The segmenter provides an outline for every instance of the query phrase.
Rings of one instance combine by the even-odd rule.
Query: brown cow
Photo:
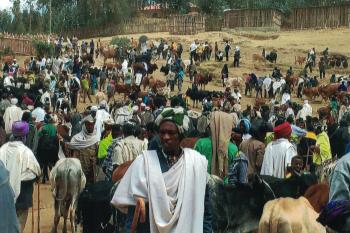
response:
[[[134,63],[132,67],[132,68],[134,71],[139,70],[145,71],[145,67],[143,63]]]
[[[104,58],[104,64],[106,63],[107,59],[113,58],[112,59],[114,63],[116,59],[116,53],[114,48],[105,48],[105,47],[101,45],[101,48],[100,46],[99,50],[101,54]]]
[[[116,84],[115,87],[116,92],[119,94],[124,94],[124,99],[126,99],[126,96],[130,94],[131,92],[131,87],[130,85],[120,84]]]
[[[145,76],[142,81],[142,84],[144,91],[148,85],[153,92],[157,92],[158,87],[159,88],[162,88],[166,86],[165,82],[164,81],[153,78],[153,76],[148,77],[146,76]]]
[[[117,66],[113,63],[107,63],[106,66],[107,70],[111,70]]]
[[[146,90],[146,87],[149,86],[150,80],[151,79],[153,79],[152,75],[151,77],[146,77],[148,76],[144,77],[143,78],[141,83],[142,85],[144,90]]]
[[[255,98],[255,102],[254,107],[258,108],[259,110],[261,106],[266,104],[266,100],[265,99],[261,99],[257,98],[256,100]]]
[[[309,201],[311,205],[317,213],[320,213],[323,208],[328,204],[329,196],[329,188],[330,190],[328,183],[324,182],[321,182],[323,183],[316,184],[309,187],[306,191],[304,195],[305,198]]]
[[[150,82],[150,84],[149,84],[152,91],[156,93],[159,87],[160,88],[164,88],[166,85],[164,81],[156,79],[151,79]]]
[[[287,198],[281,198],[270,201],[265,204],[262,216],[259,223],[259,233],[276,233],[281,232],[285,233],[308,232],[326,233],[326,229],[322,225],[316,221],[318,215],[312,207],[306,198],[300,197],[299,199]]]
[[[305,63],[306,59],[306,57],[302,56],[295,56],[295,65],[300,64],[298,65],[303,65]]]
[[[253,62],[257,61],[260,62],[265,62],[266,64],[266,59],[261,55],[257,54],[253,54],[252,57]]]
[[[325,85],[320,86],[319,89],[319,93],[322,97],[322,99],[326,101],[327,100],[338,92],[338,88],[340,84],[336,83],[337,84],[328,84],[324,86]]]
[[[312,87],[310,88],[304,88],[302,92],[303,94],[303,95],[307,96],[308,99],[313,100],[319,95],[319,89],[316,87]]]
[[[195,73],[194,80],[194,84],[198,86],[199,85],[201,90],[204,86],[204,90],[205,90],[205,86],[211,81],[212,81],[214,76],[213,74],[209,74],[209,73],[205,75],[198,73],[196,75]]]
[[[289,75],[291,76],[286,76],[286,78],[285,78],[287,85],[291,88],[292,92],[294,88],[297,84],[298,82],[298,77],[294,75]]]

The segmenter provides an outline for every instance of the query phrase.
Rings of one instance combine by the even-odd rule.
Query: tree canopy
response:
[[[185,0],[96,0],[11,0],[13,6],[9,9],[0,11],[0,31],[4,31],[14,33],[49,33],[50,5],[51,4],[52,32],[59,34],[63,32],[73,32],[80,28],[91,27],[96,29],[110,25],[116,25],[134,16],[136,11],[150,4],[157,4],[170,14],[186,14],[189,10],[189,2],[197,5],[201,12],[210,15],[222,15],[223,9],[258,9],[271,8],[279,10],[283,13],[288,14],[290,10],[296,7],[323,6],[337,5],[346,2],[350,0],[193,0],[191,1]]]

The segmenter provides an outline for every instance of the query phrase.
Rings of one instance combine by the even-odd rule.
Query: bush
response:
[[[43,41],[32,41],[33,45],[36,51],[36,56],[39,57],[49,56],[53,56],[55,52],[55,48],[53,44],[48,44],[47,42]]]
[[[113,37],[110,43],[110,45],[114,45],[118,47],[129,47],[131,42],[130,41],[128,38],[124,37]]]
[[[9,55],[14,56],[15,55],[13,51],[10,47],[5,47],[5,49],[1,51],[0,52],[0,57],[6,56]]]

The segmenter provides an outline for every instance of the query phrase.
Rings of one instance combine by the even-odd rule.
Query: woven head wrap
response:
[[[158,116],[155,121],[155,123],[159,126],[162,121],[167,120],[173,121],[176,125],[178,129],[180,134],[185,134],[189,129],[189,125],[190,121],[188,116],[187,115],[185,110],[181,107],[177,107],[175,108],[164,108],[164,109]]]
[[[27,122],[21,121],[17,121],[12,124],[12,134],[15,136],[26,136],[29,132],[29,124]]]

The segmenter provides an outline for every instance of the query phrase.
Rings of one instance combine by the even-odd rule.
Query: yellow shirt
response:
[[[319,146],[320,148],[320,153],[314,153],[313,156],[313,162],[317,165],[321,165],[322,162],[333,159],[332,158],[331,149],[328,134],[327,136],[326,132],[321,132],[323,133],[318,134],[316,138],[316,146]]]

